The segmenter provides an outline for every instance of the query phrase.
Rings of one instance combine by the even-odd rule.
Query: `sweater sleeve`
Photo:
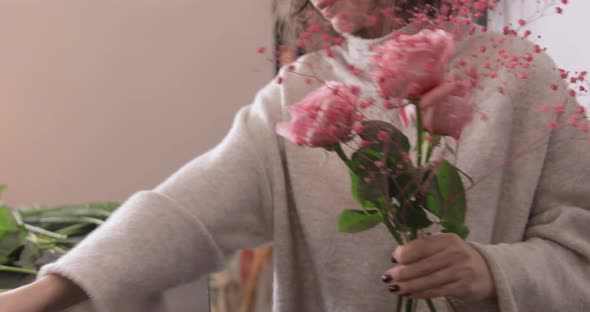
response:
[[[229,133],[219,145],[188,163],[153,190],[137,192],[126,201],[106,222],[55,263],[44,266],[39,275],[58,274],[72,280],[87,292],[95,309],[101,312],[122,311],[158,311],[159,295],[163,290],[187,282],[222,268],[226,258],[239,249],[259,246],[272,241],[272,210],[282,200],[272,189],[281,183],[280,160],[276,136],[274,132],[274,122],[280,114],[280,88],[272,83],[258,93],[253,104],[240,110]]]
[[[590,142],[587,134],[574,127],[568,126],[565,120],[576,111],[575,101],[571,100],[560,121],[563,128],[553,132],[547,146],[543,165],[537,185],[523,241],[518,243],[490,245],[471,243],[487,260],[495,281],[498,303],[502,312],[575,311],[590,311],[590,232],[587,228],[590,224],[590,188],[586,181],[590,176]],[[535,82],[542,85],[542,89],[549,89],[549,81],[556,73],[544,72],[536,78]],[[539,127],[544,130],[547,125],[545,120]],[[562,93],[560,99],[572,97]],[[532,114],[543,114],[536,108]],[[539,97],[539,101],[548,100]]]

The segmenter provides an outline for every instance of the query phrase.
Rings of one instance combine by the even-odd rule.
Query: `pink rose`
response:
[[[473,119],[473,108],[467,99],[468,89],[463,85],[453,82],[448,82],[437,87],[423,96],[419,104],[422,114],[422,120],[423,128],[432,133],[446,136],[450,136],[458,140],[464,128]]]
[[[446,70],[450,59],[456,50],[453,35],[442,30],[423,30],[415,35],[401,35],[388,40],[381,46],[376,48],[376,54],[371,60],[373,67],[371,74],[377,85],[380,95],[384,98],[401,98],[416,99],[443,82]]]
[[[339,83],[329,82],[328,84],[321,87],[310,93],[301,101],[289,107],[288,110],[292,117],[291,122],[284,122],[277,124],[276,129],[277,134],[284,137],[295,144],[313,147],[321,147],[328,148],[332,147],[340,142],[344,142],[351,139],[351,134],[354,123],[357,119],[356,103],[358,100],[358,93],[355,88],[348,87]]]

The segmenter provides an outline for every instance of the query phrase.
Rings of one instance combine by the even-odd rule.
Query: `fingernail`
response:
[[[391,292],[398,292],[400,289],[399,285],[391,285],[393,286],[389,286],[388,289]]]
[[[385,283],[387,283],[391,281],[392,281],[392,277],[390,275],[386,274],[385,274],[381,276],[381,280]]]
[[[397,265],[398,262],[396,258],[392,256],[391,261],[392,263],[396,263]]]

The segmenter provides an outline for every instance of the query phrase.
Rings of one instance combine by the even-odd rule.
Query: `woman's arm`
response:
[[[530,133],[541,133],[538,129],[547,129],[549,122],[554,120],[559,123],[559,129],[553,131],[544,151],[544,162],[538,178],[534,197],[523,237],[521,242],[509,242],[492,245],[479,244],[474,242],[472,244],[485,258],[494,277],[499,307],[502,312],[573,311],[590,311],[590,232],[588,228],[590,224],[590,188],[587,181],[590,176],[590,147],[589,134],[568,123],[568,118],[576,113],[578,106],[575,99],[567,94],[568,86],[560,80],[556,65],[545,54],[537,54],[535,64],[536,70],[527,85],[522,89],[527,95],[517,99],[522,103],[530,104],[530,109],[517,120],[527,122]],[[542,113],[538,107],[542,105],[553,105],[559,103],[565,104],[565,112],[557,115]],[[554,92],[548,87],[552,83],[559,84],[559,90]],[[580,123],[588,123],[586,119],[581,116]],[[537,125],[537,129],[532,129],[533,125]]]
[[[95,310],[100,312],[121,311],[158,311],[164,303],[161,292],[172,287],[192,281],[199,277],[222,268],[226,260],[239,249],[256,247],[272,241],[272,209],[281,206],[284,197],[281,190],[282,172],[277,137],[274,133],[275,114],[280,112],[280,93],[276,84],[271,84],[259,93],[253,105],[244,108],[238,113],[230,132],[218,146],[188,163],[153,190],[139,192],[130,198],[102,225],[57,262],[44,266],[40,272],[40,277],[56,274],[71,280],[87,293]]]
[[[17,289],[4,293],[0,294],[0,311],[23,312],[56,312],[72,306],[88,299],[87,294],[73,282],[61,276],[52,274],[44,277],[35,282]]]
[[[473,244],[486,259],[494,276],[498,294],[498,301],[501,311],[512,312],[553,311],[590,311],[590,230],[590,188],[587,181],[590,176],[590,140],[576,138],[588,136],[580,133],[575,128],[558,130],[549,144],[545,164],[538,184],[535,198],[523,242],[518,243],[493,245]]]

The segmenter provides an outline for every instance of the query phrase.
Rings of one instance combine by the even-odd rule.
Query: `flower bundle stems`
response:
[[[398,295],[397,300],[396,312],[401,312],[402,310],[404,299],[404,297],[403,296],[399,296]]]
[[[436,309],[431,299],[427,299],[425,300],[428,306],[430,312],[435,312],[436,310]]]
[[[399,245],[403,245],[404,243],[402,237],[392,224],[388,217],[389,216],[384,216],[383,221],[390,232],[398,244]]]
[[[411,101],[412,104],[416,106],[416,121],[415,125],[417,130],[417,144],[416,149],[417,153],[416,158],[416,164],[419,169],[421,167],[422,159],[422,157],[423,137],[422,132],[423,132],[422,127],[422,115],[421,110],[417,101]]]

